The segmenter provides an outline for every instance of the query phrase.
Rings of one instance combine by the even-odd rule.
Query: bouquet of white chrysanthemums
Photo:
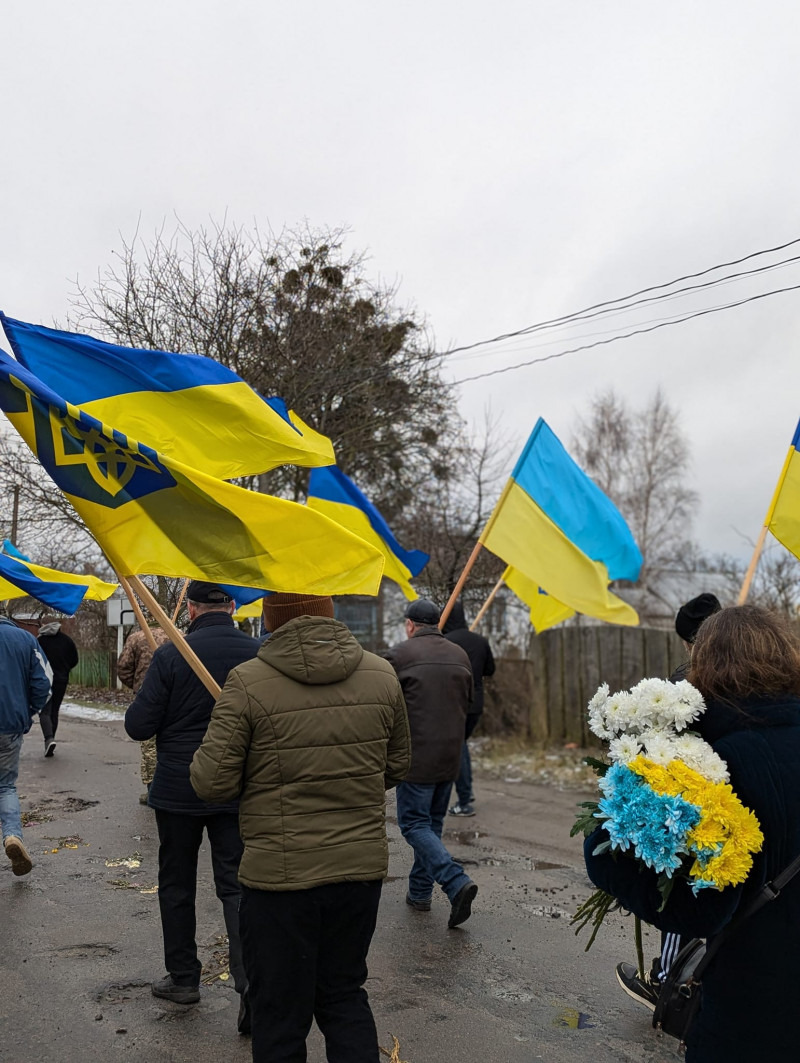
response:
[[[588,711],[589,726],[596,736],[609,742],[608,755],[611,761],[628,765],[641,755],[656,764],[665,766],[676,758],[712,782],[728,782],[729,776],[725,763],[701,737],[692,733],[683,733],[706,710],[705,702],[699,691],[686,680],[675,683],[660,679],[643,679],[629,691],[621,691],[610,695],[608,684],[604,683],[589,702]]]

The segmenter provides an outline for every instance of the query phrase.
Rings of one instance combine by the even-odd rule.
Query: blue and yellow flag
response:
[[[82,518],[119,575],[151,574],[195,578],[244,587],[313,594],[378,593],[384,560],[379,551],[321,514],[298,504],[238,488],[180,463],[104,424],[68,403],[6,354],[0,351],[0,407]]]
[[[199,355],[124,348],[89,337],[17,321],[0,313],[0,319],[18,362],[67,402],[82,409],[88,415],[182,463],[222,479],[257,474],[286,463],[304,466],[328,465],[335,461],[331,440],[305,425],[279,398],[263,398],[231,370],[212,359]]]
[[[800,422],[797,427],[769,508],[765,524],[777,539],[796,557],[800,557],[800,451]]]
[[[546,423],[540,417],[479,540],[487,548],[567,608],[610,622],[634,626],[639,621],[635,610],[608,590],[609,579],[637,580],[642,556],[620,512],[571,458]]]
[[[540,633],[574,616],[575,611],[549,595],[536,582],[529,579],[521,572],[510,566],[502,574],[502,579],[517,597],[528,606],[530,621],[536,632]]]
[[[419,597],[408,581],[420,573],[429,560],[429,555],[419,550],[405,550],[398,542],[381,514],[352,481],[335,466],[324,468],[314,468],[310,475],[308,493],[308,506],[322,513],[362,538],[381,551],[385,559],[384,576],[398,584],[407,598],[412,600]]]
[[[84,599],[103,601],[110,597],[119,586],[115,583],[108,583],[94,576],[73,574],[34,564],[24,557],[6,540],[0,553],[0,600],[9,600],[29,596],[62,613],[74,614]]]

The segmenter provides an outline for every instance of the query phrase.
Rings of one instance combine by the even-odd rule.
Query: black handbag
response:
[[[671,966],[661,987],[652,1020],[653,1026],[660,1031],[677,1038],[684,1049],[686,1036],[700,1008],[702,997],[702,976],[707,967],[720,948],[732,935],[745,919],[749,918],[769,902],[775,900],[786,885],[800,870],[800,855],[784,871],[763,886],[744,913],[727,928],[715,937],[707,948],[703,939],[692,939],[681,949]]]

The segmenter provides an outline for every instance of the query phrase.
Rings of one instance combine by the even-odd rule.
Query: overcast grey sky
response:
[[[13,316],[46,323],[65,318],[74,277],[90,279],[139,223],[144,236],[175,213],[191,228],[214,218],[278,229],[307,219],[312,225],[351,226],[351,249],[368,249],[373,276],[400,283],[400,297],[425,313],[442,349],[488,337],[799,237],[797,3],[696,0],[657,5],[613,0],[408,2],[272,3],[141,0],[136,4],[41,1],[5,7],[3,15],[0,306]],[[540,414],[568,444],[573,420],[596,393],[610,387],[639,404],[660,384],[679,411],[693,451],[693,480],[703,499],[693,531],[705,549],[748,554],[740,533],[755,539],[800,413],[797,356],[800,291],[641,337],[462,386],[462,412],[478,420],[487,401],[521,443]],[[534,356],[530,341],[523,352],[489,347],[451,360],[453,379]],[[709,305],[800,282],[798,266],[719,290],[690,305]]]

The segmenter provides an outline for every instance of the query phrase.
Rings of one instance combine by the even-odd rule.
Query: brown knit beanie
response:
[[[287,593],[276,593],[263,598],[263,616],[265,629],[271,633],[275,631],[287,622],[304,615],[334,618],[334,605],[331,597],[315,596]]]

